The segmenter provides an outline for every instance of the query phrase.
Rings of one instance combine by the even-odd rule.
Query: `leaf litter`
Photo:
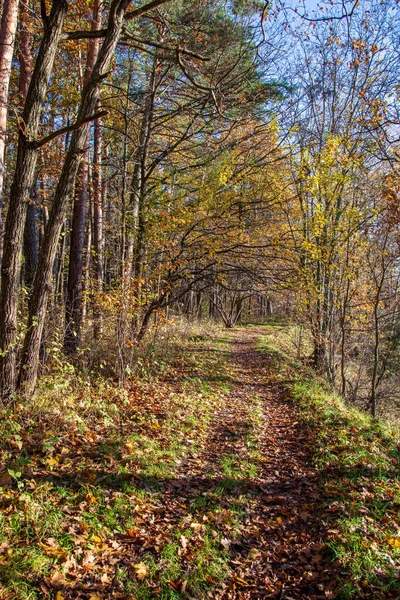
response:
[[[104,388],[85,401],[83,411],[69,414],[69,421],[56,418],[18,425],[18,440],[24,440],[21,454],[10,438],[3,454],[8,464],[23,470],[20,477],[5,476],[1,481],[0,598],[110,599],[175,598],[255,599],[260,598],[310,599],[335,598],[347,571],[326,549],[331,537],[341,535],[334,525],[342,509],[331,505],[328,518],[324,493],[312,459],[313,433],[298,417],[296,404],[289,399],[282,382],[274,376],[274,365],[254,349],[260,331],[244,329],[222,342],[197,344],[166,377],[158,382],[133,384],[122,392]],[[395,549],[399,545],[395,536],[387,542]],[[106,406],[98,403],[98,395],[104,394]],[[366,591],[364,597],[379,598]]]

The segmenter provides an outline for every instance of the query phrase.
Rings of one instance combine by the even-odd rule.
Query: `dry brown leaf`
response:
[[[196,533],[203,532],[205,529],[205,525],[197,522],[192,522],[190,525],[190,526]]]
[[[64,586],[65,584],[65,579],[61,572],[57,571],[55,571],[50,575],[49,580],[50,584],[55,588],[60,588]]]
[[[134,565],[133,564],[133,569],[137,578],[139,581],[143,581],[145,579],[149,576],[149,570],[147,566],[144,562],[140,562]]]
[[[249,559],[254,560],[260,559],[262,555],[260,551],[254,548],[252,548],[249,552],[248,557]]]
[[[12,477],[8,471],[9,470],[6,470],[1,473],[0,474],[0,487],[10,487],[12,483]]]
[[[226,550],[230,550],[229,549],[232,543],[232,541],[226,538],[223,538],[220,543]]]
[[[183,534],[180,538],[180,542],[183,549],[186,550],[188,545],[189,541]]]
[[[68,553],[67,550],[59,546],[48,545],[41,543],[38,544],[43,548],[44,552],[45,555],[50,557],[57,558],[64,560],[68,557]]]

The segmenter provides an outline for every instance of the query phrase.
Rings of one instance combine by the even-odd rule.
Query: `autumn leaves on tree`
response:
[[[0,190],[3,222],[0,312],[0,389],[4,404],[12,404],[18,394],[32,394],[39,374],[49,367],[54,344],[75,369],[94,352],[105,355],[120,380],[133,370],[149,331],[171,315],[222,320],[227,327],[276,312],[305,328],[312,346],[309,359],[344,396],[362,401],[375,415],[380,396],[393,388],[397,361],[398,213],[396,206],[398,150],[396,135],[398,64],[394,29],[397,4],[373,2],[368,9],[351,1],[324,7],[323,15],[260,2],[155,0],[139,4],[121,0],[68,3],[61,0],[22,3],[6,0],[1,8],[0,85]]]

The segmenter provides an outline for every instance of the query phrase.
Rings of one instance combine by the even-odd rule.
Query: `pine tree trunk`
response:
[[[146,223],[145,212],[146,178],[146,168],[149,146],[154,115],[154,105],[156,92],[158,85],[158,66],[156,58],[152,67],[147,87],[143,113],[140,129],[138,149],[135,158],[136,163],[132,181],[131,204],[133,216],[134,230],[129,246],[127,259],[131,263],[131,256],[133,252],[132,263],[132,274],[136,282],[134,297],[134,306],[136,311],[132,323],[132,328],[139,336],[141,329],[140,322],[142,307],[142,281]]]
[[[35,139],[39,131],[40,118],[64,21],[68,6],[66,0],[54,0],[46,26],[29,87],[20,126],[18,147],[14,179],[10,191],[10,200],[6,223],[4,243],[4,251],[1,271],[2,275],[1,284],[0,311],[2,318],[0,322],[0,394],[3,399],[9,397],[15,389],[16,349],[18,294],[23,236],[30,191],[34,182],[38,150],[30,141]]]
[[[64,342],[64,350],[71,355],[79,347],[81,340],[82,296],[83,254],[87,214],[88,198],[88,152],[86,152],[85,157],[80,166],[77,178],[77,188],[75,191],[75,199],[73,209],[69,262],[66,307],[66,316]]]
[[[38,257],[37,241],[36,222],[35,192],[32,193],[30,202],[28,206],[25,225],[24,236],[24,279],[25,285],[29,290],[33,283],[35,272],[37,267]]]
[[[38,259],[36,220],[36,209],[35,205],[36,197],[36,182],[32,187],[27,211],[24,235],[24,283],[28,289],[32,286]],[[25,4],[21,3],[19,7],[19,48],[20,68],[19,91],[21,99],[26,98],[32,73],[32,65],[33,61],[31,48],[32,42],[29,27],[29,16]]]
[[[90,152],[86,150],[84,161],[80,165],[77,179],[78,183],[74,201],[70,248],[66,306],[64,349],[68,354],[73,354],[81,344],[82,309],[83,273],[83,256],[88,204],[88,179],[89,175],[88,164],[90,160]],[[88,46],[85,74],[83,84],[87,84],[97,58],[99,47],[99,40],[90,40]],[[101,7],[100,0],[95,0],[93,8],[93,15],[91,30],[96,31],[101,28]]]
[[[87,311],[87,299],[90,283],[91,256],[92,238],[92,204],[89,200],[88,215],[86,229],[86,236],[85,249],[84,262],[85,260],[84,269],[82,283],[82,300],[81,323],[83,327],[86,319]]]

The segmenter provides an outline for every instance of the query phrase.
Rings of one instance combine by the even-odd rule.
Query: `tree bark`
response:
[[[102,318],[99,300],[99,296],[103,290],[103,250],[104,246],[103,233],[103,213],[102,174],[101,170],[102,156],[102,126],[99,118],[94,124],[94,141],[93,164],[93,244],[94,290],[94,338],[97,342],[102,334]],[[100,107],[98,102],[96,113],[99,111]]]
[[[86,152],[85,157],[80,166],[77,178],[77,186],[73,208],[72,227],[71,232],[68,275],[65,324],[64,345],[64,350],[69,354],[75,352],[80,345],[81,341],[82,309],[82,286],[83,264],[83,251],[84,245],[87,214],[88,198],[88,152]]]
[[[19,377],[19,383],[28,393],[32,392],[36,383],[39,357],[40,340],[44,325],[48,298],[50,289],[52,266],[68,200],[72,193],[80,162],[85,149],[89,126],[88,122],[83,122],[94,114],[99,97],[99,90],[102,82],[107,75],[108,69],[122,30],[125,12],[131,0],[113,0],[110,10],[107,30],[95,65],[88,81],[83,90],[81,103],[78,114],[77,121],[83,125],[73,131],[70,143],[56,189],[49,223],[45,233],[32,293],[28,322],[28,328],[24,343],[21,371]]]
[[[83,256],[88,205],[88,178],[89,174],[88,165],[90,158],[89,150],[87,149],[84,160],[79,167],[78,182],[74,203],[70,248],[65,325],[64,350],[69,354],[75,353],[81,342],[81,332],[83,311],[82,302],[83,285],[82,281],[83,275]],[[95,39],[88,42],[86,65],[83,84],[87,84],[95,63],[98,54],[100,41]],[[101,5],[100,0],[95,0],[91,28],[93,32],[101,29]]]
[[[142,279],[145,244],[146,219],[145,214],[146,170],[151,132],[154,116],[154,103],[159,79],[158,74],[159,66],[155,58],[152,67],[147,84],[142,118],[140,126],[138,146],[135,155],[135,165],[131,185],[131,191],[130,202],[132,214],[133,230],[128,238],[128,245],[126,253],[126,261],[130,265],[125,274],[127,279],[132,275],[135,280],[135,286],[133,296],[133,303],[135,311],[132,321],[132,329],[140,336],[141,327],[140,323],[142,310]],[[146,312],[143,320],[146,320]],[[144,330],[148,329],[146,324]]]
[[[15,37],[18,18],[18,8],[19,0],[4,0],[0,28],[0,260],[1,262],[3,237],[2,216],[3,192],[5,169],[5,153],[7,130],[8,96]]]
[[[15,390],[16,344],[19,278],[20,272],[23,235],[29,196],[34,181],[38,150],[32,142],[36,138],[39,131],[40,118],[57,49],[61,36],[62,28],[68,5],[66,0],[54,0],[50,14],[46,19],[45,29],[30,83],[19,129],[19,137],[15,173],[10,192],[10,200],[6,223],[6,232],[4,242],[4,252],[1,270],[2,275],[1,284],[0,311],[2,318],[0,322],[0,396],[7,399]]]
[[[24,234],[24,279],[25,285],[29,290],[33,283],[35,272],[37,267],[38,257],[36,222],[36,208],[35,203],[36,195],[35,191],[33,191],[27,210]]]
[[[28,289],[32,286],[38,258],[36,223],[36,209],[35,205],[36,195],[36,183],[33,184],[27,211],[24,235],[24,283]],[[26,98],[32,73],[33,60],[31,47],[32,43],[29,27],[29,17],[25,3],[21,3],[19,7],[19,48],[20,68],[19,91],[21,100]]]
[[[92,203],[89,197],[88,216],[86,223],[86,239],[85,243],[84,266],[83,276],[82,283],[82,302],[81,323],[84,324],[86,319],[87,311],[87,301],[88,293],[90,285],[90,271],[92,239]]]

